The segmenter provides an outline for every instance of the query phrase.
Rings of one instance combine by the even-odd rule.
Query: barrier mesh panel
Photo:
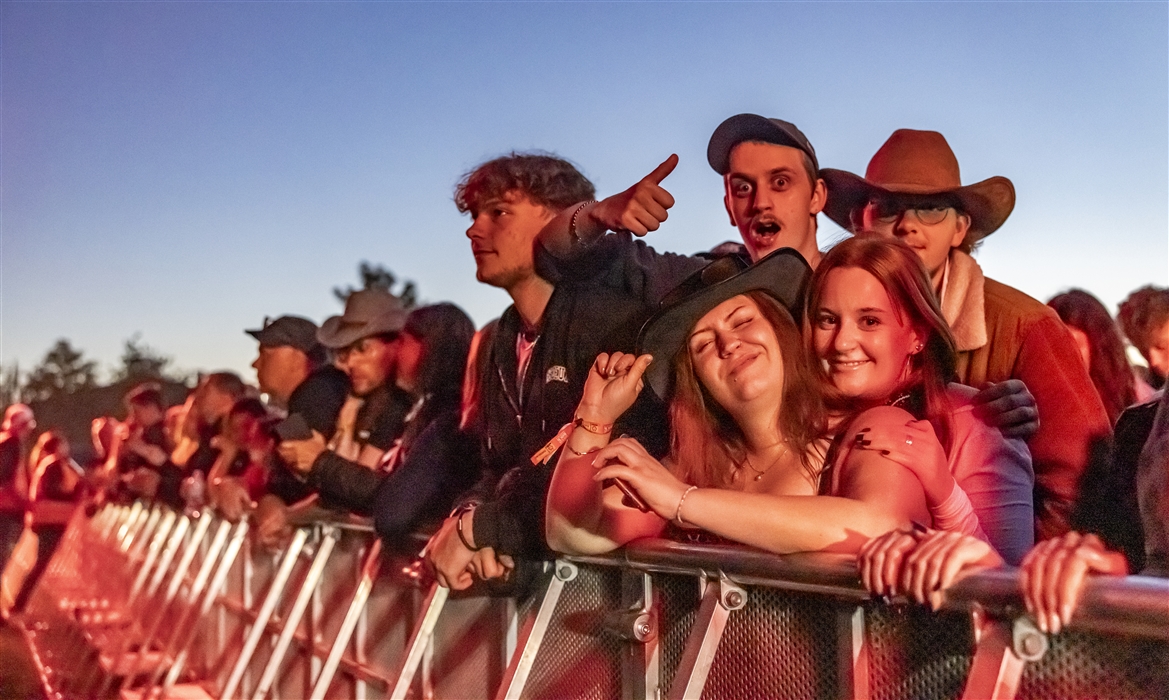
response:
[[[621,657],[625,642],[603,629],[605,615],[620,608],[620,570],[615,568],[581,566],[576,578],[565,585],[523,692],[523,698],[574,698],[603,700],[621,696]]]
[[[731,612],[703,692],[703,698],[835,698],[839,696],[837,672],[836,607],[828,599],[793,594],[773,589],[753,588],[748,591],[748,602],[744,608]]]
[[[970,667],[973,639],[970,618],[962,613],[933,613],[923,606],[915,605],[886,606],[868,603],[865,607],[866,636],[869,648],[871,693],[874,700],[911,698],[922,700],[959,697]]]
[[[659,655],[660,663],[661,697],[667,696],[680,661],[687,637],[693,625],[699,603],[697,579],[693,577],[664,575],[653,575],[654,592],[659,602]]]
[[[1075,632],[1049,637],[1050,647],[1044,658],[1025,667],[1018,694],[1018,698],[1050,699],[1123,698],[1164,700],[1169,697],[1169,642],[1125,638]]]

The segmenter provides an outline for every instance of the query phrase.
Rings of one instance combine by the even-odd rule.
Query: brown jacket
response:
[[[1036,541],[1060,535],[1069,530],[1069,516],[1079,493],[1080,479],[1091,460],[1105,459],[1112,432],[1108,417],[1069,332],[1052,309],[1016,289],[984,277],[978,264],[967,254],[953,250],[942,294],[942,308],[953,330],[959,348],[958,381],[980,389],[984,384],[1013,378],[1022,380],[1035,397],[1040,419],[1039,429],[1029,443],[1035,470]]]

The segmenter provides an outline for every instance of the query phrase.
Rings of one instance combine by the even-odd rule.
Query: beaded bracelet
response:
[[[684,527],[685,524],[682,518],[682,510],[684,502],[689,494],[698,488],[697,486],[691,484],[681,496],[676,508],[675,520],[680,527]]]
[[[581,238],[577,229],[577,218],[580,212],[588,205],[595,203],[595,200],[588,200],[590,201],[583,202],[575,209],[570,220],[569,234],[574,243],[580,244],[585,243]]]

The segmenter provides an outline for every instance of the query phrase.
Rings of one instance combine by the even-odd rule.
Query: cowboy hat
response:
[[[349,294],[343,315],[331,317],[325,321],[317,332],[317,338],[323,346],[333,349],[344,348],[364,338],[384,333],[400,332],[404,326],[408,313],[400,299],[387,291],[379,289],[366,289]]]
[[[958,161],[943,135],[937,132],[900,129],[894,132],[871,159],[864,178],[839,169],[822,169],[821,174],[827,185],[828,195],[824,211],[829,218],[847,230],[852,230],[850,214],[875,197],[895,197],[899,195],[946,195],[957,200],[962,211],[970,217],[970,232],[974,241],[989,235],[1004,223],[1014,208],[1016,191],[1008,178],[997,176],[964,187],[961,183]]]
[[[655,358],[644,374],[644,380],[663,401],[669,398],[673,384],[672,359],[686,343],[695,324],[708,312],[720,303],[736,296],[757,290],[767,293],[780,302],[798,323],[812,270],[802,255],[792,248],[782,248],[768,255],[753,265],[747,260],[737,255],[718,258],[688,278],[663,298],[658,311],[643,325],[638,342],[638,354],[649,353]]]

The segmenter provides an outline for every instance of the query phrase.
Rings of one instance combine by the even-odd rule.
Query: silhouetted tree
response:
[[[10,366],[4,367],[0,367],[0,407],[6,407],[11,404],[16,403],[21,401],[22,395],[20,381],[20,372],[18,363],[14,363]]]
[[[397,282],[397,277],[388,269],[380,264],[374,264],[363,260],[359,265],[358,271],[361,284],[360,289],[349,286],[345,288],[335,287],[332,292],[342,303],[346,302],[351,294],[360,290],[378,288],[383,289],[399,297],[406,308],[413,308],[418,302],[415,282],[404,279],[401,291],[395,293],[393,289]]]
[[[55,344],[47,353],[39,365],[30,371],[22,391],[22,398],[28,401],[43,401],[59,394],[70,394],[96,385],[96,362],[91,360],[83,360],[82,351],[73,348],[67,339],[58,339]]]
[[[125,341],[124,349],[121,359],[122,365],[115,373],[115,380],[143,380],[168,378],[167,367],[171,362],[171,358],[163,355],[150,346],[142,343],[140,334],[136,333],[132,337]]]

